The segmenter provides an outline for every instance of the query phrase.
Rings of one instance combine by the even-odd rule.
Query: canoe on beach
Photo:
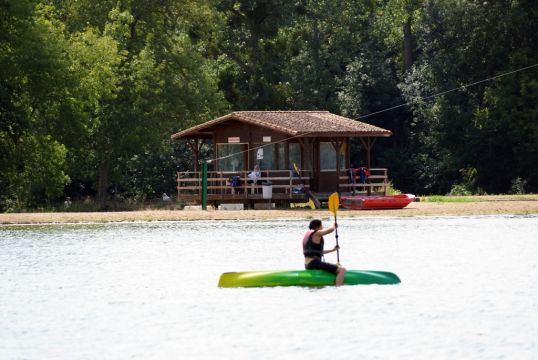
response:
[[[303,286],[312,287],[329,286],[335,284],[335,275],[326,271],[318,270],[286,270],[282,271],[263,271],[241,272],[228,272],[221,275],[218,285],[220,287],[263,287],[286,286]],[[380,271],[352,270],[347,270],[344,280],[344,285],[349,285],[390,284],[397,284],[401,281],[396,274],[390,272]]]
[[[415,195],[411,194],[398,194],[400,195],[386,196],[366,196],[362,195],[354,196],[342,196],[340,199],[340,203],[342,207],[347,209],[362,210],[391,209],[401,209],[405,207],[415,200]]]

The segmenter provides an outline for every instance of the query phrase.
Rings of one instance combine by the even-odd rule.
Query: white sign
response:
[[[271,136],[263,136],[263,142],[271,142]]]
[[[257,151],[257,160],[263,160],[263,148],[259,148]]]
[[[240,137],[228,137],[228,143],[240,143]]]

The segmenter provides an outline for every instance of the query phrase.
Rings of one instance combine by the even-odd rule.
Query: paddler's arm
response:
[[[336,224],[333,224],[331,227],[319,230],[313,235],[321,237],[328,234],[332,233],[335,229],[336,228]]]
[[[324,254],[330,253],[335,251],[340,248],[339,247],[337,244],[333,249],[329,250],[324,250],[323,253]]]

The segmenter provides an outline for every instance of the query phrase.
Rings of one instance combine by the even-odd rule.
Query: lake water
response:
[[[221,273],[227,271],[298,269],[302,267],[300,242],[308,221],[238,221],[182,222],[88,225],[0,226],[0,359],[222,359],[538,359],[538,217],[508,217],[389,218],[343,219],[339,221],[340,256],[342,264],[350,269],[385,270],[395,272],[402,280],[401,285],[328,287],[319,289],[293,287],[237,289],[221,289],[216,286]],[[328,235],[325,246],[334,246],[334,236]],[[336,261],[331,253],[326,260]]]

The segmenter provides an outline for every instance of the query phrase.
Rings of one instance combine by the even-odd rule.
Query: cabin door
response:
[[[333,142],[326,141],[321,141],[319,144],[319,171],[318,192],[329,193],[338,191],[339,174],[343,171],[345,171],[346,165],[345,147],[340,145],[343,143],[337,143],[340,148],[338,163],[337,160],[337,153]],[[340,168],[340,171],[337,172],[337,162]]]

